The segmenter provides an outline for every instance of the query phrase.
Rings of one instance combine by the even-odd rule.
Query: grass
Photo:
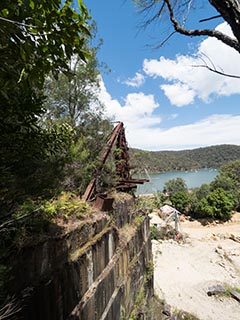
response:
[[[232,287],[228,285],[226,285],[225,288],[226,290],[224,295],[228,297],[231,297],[231,292],[230,294],[231,291],[235,291],[240,294],[240,288],[238,287]]]
[[[7,256],[12,249],[16,249],[18,250],[29,244],[32,245],[38,243],[54,234],[62,231],[65,224],[75,220],[82,220],[91,215],[92,213],[91,207],[85,202],[80,199],[79,196],[69,192],[62,192],[58,197],[48,200],[37,199],[34,201],[30,199],[24,202],[13,215],[10,220],[5,223],[6,227],[2,229],[1,239],[0,240],[1,248],[0,252],[1,256]]]

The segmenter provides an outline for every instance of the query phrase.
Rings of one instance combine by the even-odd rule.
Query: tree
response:
[[[190,207],[190,211],[191,215],[201,217],[209,217],[223,219],[231,217],[231,210],[239,210],[240,206],[240,193],[239,189],[240,183],[240,161],[236,160],[223,165],[220,169],[219,173],[213,181],[208,185],[204,184],[199,188],[193,191],[193,193],[191,196]]]
[[[176,192],[170,196],[170,200],[172,204],[176,209],[182,213],[186,213],[184,212],[186,211],[190,201],[188,193],[183,191],[178,191],[180,192]]]
[[[178,177],[179,178],[173,179],[171,179],[166,182],[164,186],[163,191],[165,193],[170,193],[168,194],[172,195],[177,192],[187,192],[187,187],[186,183],[183,179]]]
[[[235,183],[233,179],[229,176],[225,174],[221,173],[220,172],[210,184],[210,189],[213,190],[218,189],[216,188],[221,188],[225,190],[226,191],[233,191],[235,188]]]
[[[197,211],[198,211],[199,202],[203,199],[207,197],[207,196],[210,192],[210,185],[208,184],[203,184],[198,188],[194,189],[190,196],[190,202],[189,213],[193,216],[195,216]]]
[[[237,161],[231,161],[221,167],[220,172],[222,174],[224,174],[231,178],[235,183],[236,185],[236,187],[240,187],[240,160],[235,160]]]
[[[233,195],[235,199],[235,210],[239,210],[240,206],[240,160],[235,160],[237,161],[233,161],[229,162],[221,167],[219,175],[211,182],[210,186],[211,190],[213,190],[217,188],[221,188],[225,190],[227,192]]]
[[[20,0],[16,1],[6,0],[0,4],[1,19],[0,17],[1,35],[0,58],[3,63],[1,66],[1,93],[7,100],[12,97],[10,89],[14,89],[13,85],[25,84],[29,83],[35,87],[41,89],[46,75],[51,71],[56,75],[61,70],[68,73],[69,68],[66,62],[75,54],[79,55],[84,61],[88,55],[84,45],[90,33],[87,23],[89,16],[86,8],[81,0],[78,1],[79,5],[79,13],[72,8],[72,0],[67,0],[64,2],[60,0],[47,1],[29,0],[30,1]]]
[[[99,100],[97,95],[99,91],[100,83],[99,71],[97,69],[97,61],[94,52],[91,60],[84,62],[78,57],[74,57],[70,63],[70,69],[73,74],[67,75],[60,73],[57,80],[52,76],[50,76],[46,79],[45,90],[46,99],[45,104],[47,111],[46,117],[51,120],[58,119],[66,121],[74,128],[79,128],[94,115],[94,117],[101,116],[103,110],[103,106]]]
[[[202,218],[211,218],[216,219],[227,220],[231,217],[233,208],[234,208],[234,197],[221,188],[218,188],[213,191],[212,191],[205,197],[200,200],[195,210],[195,215]]]
[[[206,36],[213,37],[221,41],[236,50],[240,53],[240,22],[239,18],[240,14],[240,6],[238,0],[208,0],[209,4],[216,10],[218,14],[211,17],[201,20],[201,22],[220,17],[226,21],[230,26],[235,37],[236,38],[232,38],[219,31],[212,29],[191,29],[187,27],[187,19],[191,10],[198,10],[202,5],[201,1],[183,0],[133,0],[137,5],[141,13],[145,14],[146,19],[145,26],[154,22],[165,21],[164,16],[169,18],[173,31],[162,43],[169,39],[170,36],[176,32],[183,35],[192,37],[195,36]]]
[[[200,200],[208,195],[210,191],[210,186],[207,184],[203,184],[199,187],[201,188],[196,189],[195,193],[198,200]]]
[[[171,179],[166,182],[164,186],[163,191],[164,193],[168,193],[170,196],[170,200],[175,208],[181,212],[185,211],[189,202],[189,198],[187,186],[185,181],[181,178],[177,177],[176,179]]]
[[[51,122],[68,123],[74,130],[74,143],[69,150],[69,160],[65,167],[65,177],[62,184],[65,190],[83,192],[95,172],[99,156],[112,127],[109,121],[103,117],[104,107],[98,97],[100,85],[100,74],[98,70],[99,64],[96,58],[96,53],[99,47],[91,48],[92,60],[83,61],[77,57],[75,55],[69,63],[71,73],[68,74],[60,73],[57,79],[52,76],[48,76],[45,82],[45,93],[46,97],[45,104],[46,112],[43,123],[47,126]],[[96,31],[94,24],[92,31]]]
[[[26,185],[26,181],[36,183],[39,177],[39,172],[44,173],[41,169],[50,165],[54,167],[63,162],[63,157],[67,155],[67,150],[72,134],[72,129],[68,126],[55,124],[49,128],[42,127],[39,121],[44,113],[43,100],[43,86],[46,75],[51,72],[56,76],[61,71],[65,73],[70,72],[67,62],[74,55],[80,56],[83,61],[91,57],[86,51],[86,43],[90,35],[88,24],[89,15],[86,8],[82,1],[78,1],[79,5],[78,12],[72,6],[72,1],[68,0],[64,2],[60,0],[47,1],[29,0],[21,0],[15,1],[7,0],[0,3],[0,40],[0,99],[1,103],[0,114],[0,160],[1,189],[0,194],[3,212],[11,213],[14,209],[14,203],[23,198],[26,191],[25,186],[29,191],[34,190],[33,184]]]

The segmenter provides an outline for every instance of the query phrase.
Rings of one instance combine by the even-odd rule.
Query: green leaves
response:
[[[25,62],[26,58],[26,54],[24,49],[22,45],[20,45],[20,55],[21,57]]]
[[[204,198],[198,203],[197,210],[199,216],[202,217],[207,217],[215,219],[227,220],[231,217],[232,211],[234,207],[234,200],[233,196],[222,189],[218,188],[211,192]]]
[[[98,130],[102,131],[101,105],[97,102],[96,93],[98,87],[98,80],[97,62],[94,56],[96,50],[89,47],[91,34],[94,30],[89,24],[90,17],[87,9],[83,2],[79,0],[79,6],[76,10],[74,1],[50,0],[37,0],[19,1],[5,0],[0,2],[0,16],[7,19],[0,19],[0,102],[1,106],[0,111],[0,174],[1,178],[0,195],[1,200],[0,209],[2,216],[11,214],[28,198],[41,197],[45,199],[59,193],[60,189],[75,190],[82,192],[94,172],[98,153],[102,146],[102,140],[98,138]],[[49,104],[44,105],[45,98],[43,93],[45,80],[51,73],[55,79],[64,80],[60,84],[58,91],[50,90],[45,92],[48,97]],[[76,60],[83,67],[72,70],[71,62]],[[73,100],[66,112],[66,96]],[[70,84],[71,96],[67,95]],[[90,107],[91,103],[96,106],[96,110]]]
[[[34,0],[30,0],[29,3],[30,8],[33,10],[34,10],[35,6]]]
[[[240,194],[239,190],[240,180],[240,161],[236,160],[228,163],[222,166],[220,172],[210,185],[203,185],[194,192],[191,197],[191,206],[190,210],[193,215],[199,217],[204,218],[208,218],[226,220],[230,218],[232,214],[232,210],[239,210],[240,206]]]
[[[185,192],[187,191],[187,187],[186,183],[183,179],[178,177],[179,178],[173,179],[171,179],[166,182],[164,186],[164,192],[168,193],[173,194],[177,192]]]
[[[4,8],[1,12],[1,14],[3,17],[7,17],[9,14],[9,10],[5,8],[5,10]]]
[[[174,194],[170,196],[170,200],[172,204],[176,209],[182,213],[185,213],[190,202],[190,200],[189,195],[187,191],[178,191],[180,192],[175,192]]]
[[[0,57],[1,61],[5,61],[5,57],[9,63],[15,65],[14,72],[16,76],[10,72],[10,67],[4,70],[7,78],[10,74],[14,85],[15,85],[20,77],[21,72],[25,67],[27,78],[32,84],[42,90],[44,77],[52,70],[65,71],[69,68],[66,63],[66,59],[70,59],[74,53],[79,55],[82,60],[87,60],[90,56],[87,50],[87,39],[91,36],[88,25],[89,16],[86,8],[81,1],[79,11],[76,11],[72,6],[72,1],[67,1],[62,5],[61,0],[48,1],[44,0],[40,2],[37,0],[31,0],[27,3],[21,1],[13,2],[9,0],[0,4],[0,11],[2,16],[8,18],[10,22],[4,21],[0,22],[2,28],[1,37],[1,42],[5,44],[4,49],[0,47]],[[18,60],[19,56],[22,61]]]

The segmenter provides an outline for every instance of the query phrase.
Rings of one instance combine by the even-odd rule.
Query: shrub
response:
[[[171,199],[172,204],[178,211],[182,212],[182,213],[186,211],[190,201],[189,194],[187,192],[181,191],[179,192],[177,192],[170,196],[170,201]]]
[[[232,195],[221,188],[218,188],[209,193],[206,197],[201,199],[198,204],[197,204],[195,213],[198,217],[205,218],[210,218],[223,220],[227,220],[231,218],[232,211],[234,207],[235,203],[234,198]]]

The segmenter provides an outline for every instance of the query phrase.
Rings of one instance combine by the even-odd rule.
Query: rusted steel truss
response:
[[[149,180],[145,179],[133,179],[130,174],[129,154],[128,153],[129,148],[128,148],[126,139],[124,126],[122,122],[119,122],[117,126],[113,130],[110,138],[108,142],[105,150],[101,158],[100,165],[94,177],[89,184],[85,191],[83,196],[83,200],[88,201],[92,199],[95,196],[97,179],[101,174],[105,163],[114,146],[115,147],[114,156],[115,163],[116,167],[116,174],[118,182],[116,186],[117,190],[128,192],[134,188],[136,188],[137,184],[142,184]]]

